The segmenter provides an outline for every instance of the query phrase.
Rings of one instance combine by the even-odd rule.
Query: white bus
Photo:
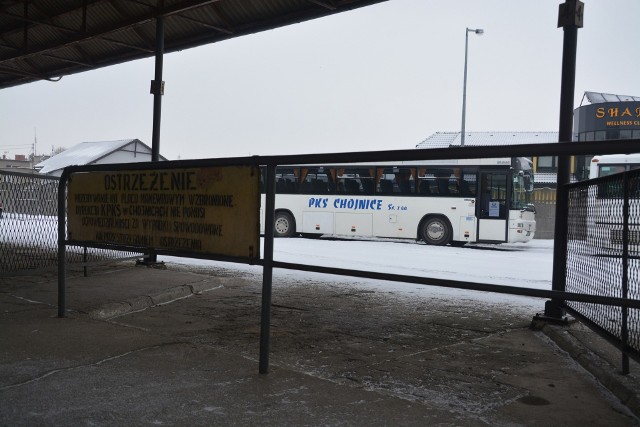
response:
[[[616,174],[640,168],[640,154],[615,154],[609,155],[594,156],[591,162],[590,171],[590,179],[611,176],[612,177],[589,188],[588,193],[590,208],[586,225],[588,242],[593,247],[617,253],[622,250],[623,238],[623,199],[624,195],[623,180],[612,176]],[[629,220],[629,243],[637,251],[640,240],[640,225],[634,215],[639,206],[640,184],[634,177],[630,189],[631,216]]]
[[[589,179],[591,179],[640,168],[640,153],[634,154],[619,154],[595,156],[591,159]]]
[[[530,162],[527,158],[460,160],[341,165],[309,165],[276,167],[275,237],[331,235],[335,236],[401,238],[421,240],[432,245],[462,245],[469,242],[528,242],[535,236],[535,210],[528,200],[533,188],[533,175]],[[264,211],[262,215],[261,228],[264,233]],[[262,195],[262,207],[266,203]]]

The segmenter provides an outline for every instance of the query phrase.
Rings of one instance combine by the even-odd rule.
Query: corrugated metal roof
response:
[[[465,134],[465,146],[484,146],[507,145],[546,143],[553,143],[558,142],[558,132],[469,132]],[[461,142],[460,132],[436,132],[415,146],[422,149],[445,148],[452,146],[460,146]]]
[[[147,145],[136,139],[129,139],[125,140],[92,142],[84,142],[76,145],[34,166],[41,174],[47,174],[64,168],[68,166],[76,166],[89,165],[106,156],[117,151],[134,142],[143,146],[151,153],[151,149]],[[161,159],[166,160],[162,156]]]
[[[535,172],[535,181],[536,185],[543,184],[554,184],[554,187],[557,182],[557,174],[548,172]],[[570,183],[577,182],[577,180],[574,174],[571,174],[570,179]]]
[[[548,172],[542,173],[539,172],[535,174],[535,180],[536,184],[544,184],[546,183],[551,184],[555,184],[557,181],[557,174],[555,173],[546,173]]]
[[[58,77],[155,55],[156,19],[162,16],[164,23],[164,49],[167,53],[301,22],[381,2],[387,0],[156,0],[134,1],[110,0],[40,0],[36,1],[12,0],[0,0],[0,89],[39,80],[54,80]]]

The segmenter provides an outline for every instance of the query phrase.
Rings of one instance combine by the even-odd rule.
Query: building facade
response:
[[[590,103],[581,106],[574,110],[574,131],[573,139],[578,142],[585,141],[599,141],[629,139],[640,139],[640,97],[609,94],[590,92],[586,92],[582,98]],[[574,174],[577,180],[589,179],[589,167],[592,156],[577,156],[575,160]]]
[[[4,154],[0,160],[0,171],[12,172],[19,173],[37,173],[34,168],[35,165],[47,159],[49,157],[44,155],[32,156],[28,157],[24,155],[15,155],[14,159],[10,159]]]
[[[574,110],[573,142],[587,141],[601,141],[627,139],[640,139],[640,97],[591,92],[585,92],[581,105]],[[523,144],[550,143],[558,142],[559,132],[465,132],[465,145],[470,146],[510,145]],[[535,175],[536,187],[555,188],[558,160],[556,156],[531,156]],[[415,148],[441,148],[461,145],[460,132],[437,132],[418,144]],[[571,181],[578,181],[588,179],[591,160],[593,155],[571,157]]]

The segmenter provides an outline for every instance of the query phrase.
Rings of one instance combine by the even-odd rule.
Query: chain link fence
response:
[[[35,272],[57,268],[57,238],[58,228],[57,205],[59,178],[27,173],[19,173],[0,171],[0,243],[0,275],[13,275],[19,272]],[[141,256],[137,253],[91,248],[69,247],[66,259],[68,263],[90,263]]]
[[[573,184],[569,188],[568,199],[569,203],[568,226],[566,291],[596,295],[640,300],[640,169],[628,172]],[[640,355],[640,310],[621,307],[567,301],[565,305],[572,313],[587,321],[607,337],[620,344],[622,349],[636,358]]]

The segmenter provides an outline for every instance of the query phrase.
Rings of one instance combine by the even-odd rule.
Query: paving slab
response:
[[[438,298],[405,300],[388,292],[373,291],[363,287],[277,277],[274,284],[269,375],[258,374],[261,282],[256,279],[215,275],[217,271],[196,274],[182,269],[156,269],[119,263],[84,277],[73,272],[67,282],[67,318],[57,318],[57,284],[54,277],[1,278],[0,282],[0,425],[202,425],[327,426],[440,425],[444,426],[595,425],[617,426],[640,425],[632,410],[632,397],[622,402],[595,377],[549,337],[554,334],[529,329],[532,315],[472,301],[454,301]],[[583,341],[592,341],[588,331],[574,329]],[[570,327],[557,334],[575,336]],[[579,354],[595,354],[585,346]],[[633,385],[635,376],[624,378]]]

